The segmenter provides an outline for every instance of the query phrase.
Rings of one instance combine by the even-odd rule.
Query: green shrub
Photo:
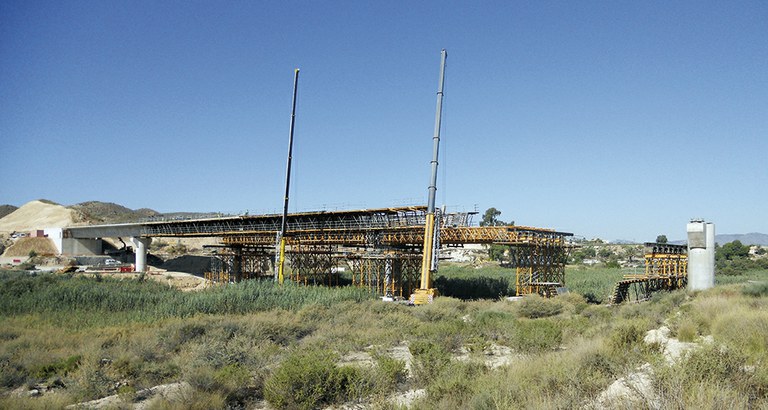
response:
[[[639,319],[632,320],[626,320],[622,321],[616,325],[610,335],[608,343],[614,353],[619,355],[628,353],[641,345],[645,336],[646,330],[646,321]]]
[[[710,343],[691,351],[675,364],[655,370],[655,380],[656,388],[664,402],[660,404],[662,408],[760,408],[766,405],[765,396],[767,384],[753,373],[747,370],[745,356],[734,350]],[[749,401],[754,401],[750,406]]]
[[[385,355],[380,355],[375,358],[377,365],[377,379],[378,389],[383,392],[389,392],[395,390],[399,384],[405,383],[407,376],[407,370],[404,362]]]
[[[757,283],[753,283],[749,284],[742,289],[742,294],[753,297],[763,297],[768,296],[768,282],[761,282]]]
[[[330,390],[335,369],[334,357],[331,353],[323,351],[308,351],[294,354],[288,357],[273,373],[265,382],[264,389],[264,396],[269,403],[278,408],[288,408],[309,409],[318,407],[324,404],[329,404],[337,393]]]
[[[86,359],[82,359],[80,365],[72,374],[72,378],[75,382],[75,388],[77,397],[85,401],[103,397],[112,393],[115,380],[111,379],[105,371],[100,362],[99,358],[91,357]]]
[[[309,350],[295,353],[287,358],[266,380],[264,386],[264,397],[272,405],[278,408],[310,409],[350,400],[358,400],[372,393],[374,388],[373,381],[369,374],[360,369],[347,366],[339,367],[335,365],[335,355],[329,351],[317,350]]]
[[[408,347],[413,357],[412,370],[417,383],[422,386],[428,385],[450,362],[451,354],[442,345],[428,340],[419,339],[411,342]]]
[[[558,348],[562,341],[562,328],[552,321],[547,319],[535,319],[533,320],[521,320],[516,324],[511,346],[517,350],[523,352],[533,352],[531,353],[541,352]]]
[[[17,363],[13,363],[9,357],[0,357],[0,387],[12,388],[19,386],[25,382],[27,377],[27,372],[25,368]]]
[[[436,375],[427,387],[427,399],[435,408],[444,409],[465,407],[462,404],[471,401],[475,387],[470,381],[476,379],[486,371],[485,366],[480,363],[451,361],[440,374]]]
[[[575,293],[568,293],[564,294],[557,297],[558,301],[563,304],[565,310],[572,313],[576,314],[580,314],[583,310],[590,306],[586,297],[582,295]]]
[[[677,337],[680,341],[685,342],[693,342],[697,335],[698,329],[696,324],[691,321],[687,320],[679,324],[677,328]]]
[[[518,312],[521,317],[530,318],[530,319],[548,317],[556,315],[563,311],[563,303],[556,298],[550,299],[546,299],[537,295],[530,295],[523,298],[519,303]]]
[[[749,355],[757,360],[763,359],[768,356],[768,313],[764,310],[756,310],[745,307],[732,308],[732,310],[714,319],[711,328],[712,334],[717,340],[724,343],[728,346],[736,349]]]
[[[46,379],[52,376],[57,375],[63,376],[75,370],[79,367],[81,359],[81,355],[74,355],[65,359],[61,359],[49,364],[44,365],[37,369],[32,373],[39,379]]]
[[[180,327],[171,331],[169,335],[165,335],[162,338],[166,350],[173,351],[178,351],[181,347],[183,345],[199,337],[203,336],[206,332],[206,326],[198,323],[183,323]]]
[[[215,391],[225,396],[228,403],[244,403],[249,397],[257,395],[258,391],[261,386],[254,385],[250,372],[245,368],[237,364],[230,364],[215,371],[212,378],[218,387]]]

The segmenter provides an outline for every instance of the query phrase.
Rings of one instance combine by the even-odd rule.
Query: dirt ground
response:
[[[183,272],[168,271],[150,266],[150,270],[146,274],[147,278],[161,283],[166,284],[170,287],[174,287],[183,291],[192,291],[204,289],[208,286],[208,282],[204,278]],[[87,271],[77,274],[89,277],[94,277],[97,275],[104,277],[111,277],[121,279],[135,279],[141,274],[136,272],[125,273],[106,271]]]

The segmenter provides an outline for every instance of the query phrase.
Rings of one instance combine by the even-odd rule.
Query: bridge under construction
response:
[[[652,293],[661,290],[672,290],[685,288],[688,281],[688,250],[687,245],[677,245],[661,243],[645,243],[645,272],[637,274],[626,274],[623,279],[617,283],[611,298],[611,303],[616,304],[632,300],[644,300],[650,298]]]
[[[118,230],[136,245],[136,270],[145,270],[147,248],[153,237],[191,237],[198,236],[221,237],[221,242],[215,252],[214,266],[206,276],[211,282],[226,283],[261,277],[272,277],[282,284],[285,260],[289,263],[288,278],[296,282],[330,285],[342,283],[342,275],[353,284],[393,298],[411,295],[411,301],[416,304],[428,303],[436,293],[431,281],[431,274],[437,271],[440,249],[444,247],[460,247],[466,244],[506,245],[516,274],[515,293],[521,295],[536,293],[547,295],[555,294],[557,288],[565,286],[565,265],[568,257],[565,238],[571,234],[540,228],[517,226],[471,226],[471,213],[444,213],[436,209],[435,202],[444,82],[447,53],[444,48],[441,52],[440,74],[438,86],[428,202],[426,207],[402,207],[330,212],[313,212],[288,214],[292,153],[299,69],[294,70],[293,96],[287,160],[283,215],[263,215],[147,223],[124,226],[76,228],[68,233],[74,238],[96,238],[115,235]]]
[[[418,288],[422,259],[427,207],[396,207],[346,211],[293,213],[287,217],[286,254],[290,267],[288,278],[292,281],[309,284],[336,285],[346,283],[368,288],[374,293],[405,298]],[[472,213],[438,213],[436,217],[436,233],[433,248],[462,247],[467,244],[494,244],[506,246],[515,272],[516,294],[552,294],[556,288],[565,286],[565,267],[567,255],[566,237],[573,235],[548,229],[520,226],[471,226]],[[218,236],[222,241],[214,251],[214,263],[205,277],[215,283],[226,283],[272,276],[274,271],[275,239],[281,229],[281,215],[254,215],[237,217],[148,223],[143,225],[142,237],[185,237]]]

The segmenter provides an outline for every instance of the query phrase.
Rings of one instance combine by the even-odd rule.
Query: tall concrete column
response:
[[[135,246],[135,272],[145,272],[147,269],[147,250],[151,242],[151,238],[133,237],[130,239]]]
[[[715,224],[710,222],[706,223],[706,241],[707,253],[709,258],[708,269],[708,287],[714,287],[715,283],[715,240]]]
[[[693,220],[687,225],[688,243],[688,289],[696,291],[708,289],[714,286],[714,225],[705,223],[703,220]]]

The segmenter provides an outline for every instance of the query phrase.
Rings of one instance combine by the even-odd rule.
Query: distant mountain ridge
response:
[[[717,234],[715,237],[715,242],[720,245],[738,240],[745,245],[755,245],[768,246],[768,234],[758,233],[748,233],[746,234]],[[676,240],[669,243],[686,245],[687,240]]]
[[[731,242],[738,240],[743,244],[748,245],[759,245],[768,246],[768,234],[758,233],[749,233],[745,234],[724,234],[716,235],[715,239],[716,243],[723,244]]]
[[[160,216],[160,213],[151,209],[144,208],[133,210],[118,204],[108,202],[92,201],[84,202],[67,207],[74,210],[85,216],[82,218],[92,224],[105,223],[125,223],[136,222],[145,219]]]
[[[191,219],[206,218],[221,216],[221,213],[209,212],[181,212],[161,213],[149,208],[142,208],[134,210],[118,204],[107,202],[93,201],[89,201],[69,206],[68,208],[72,209],[83,215],[85,220],[92,224],[134,223],[135,222],[157,220]]]

